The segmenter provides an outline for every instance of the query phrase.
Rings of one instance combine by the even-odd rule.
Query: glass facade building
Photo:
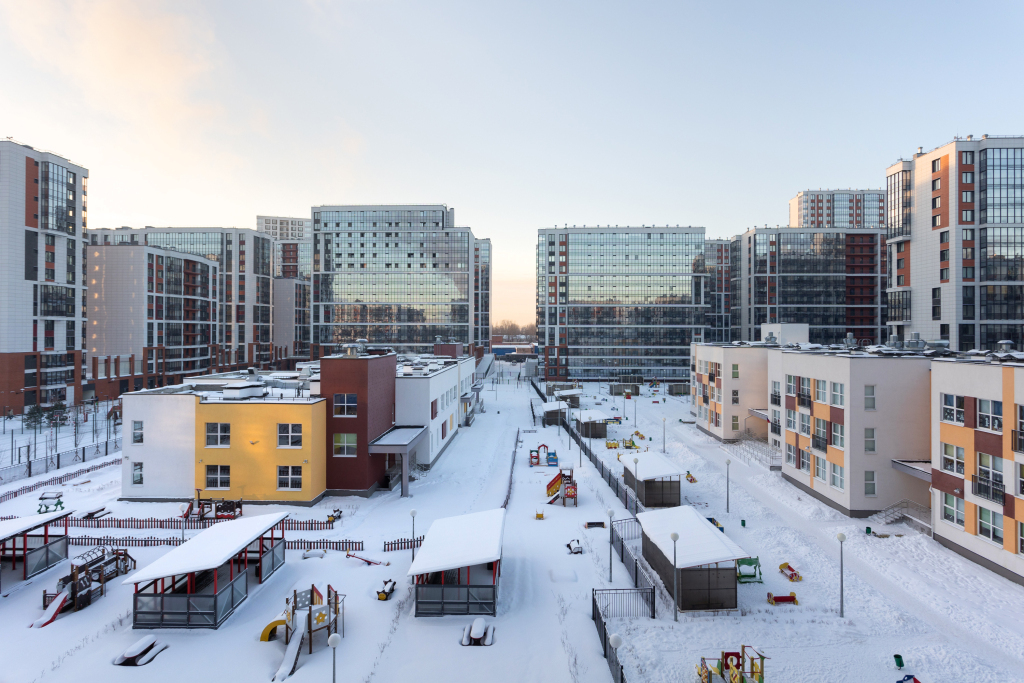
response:
[[[608,379],[623,374],[639,374],[651,378],[680,379],[689,377],[689,344],[704,338],[705,314],[704,228],[587,228],[539,229],[536,255],[537,325],[544,363],[543,375],[550,379]]]

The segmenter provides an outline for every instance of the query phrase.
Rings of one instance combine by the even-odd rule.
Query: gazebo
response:
[[[126,579],[123,583],[134,584],[133,607],[133,628],[218,628],[247,596],[250,572],[259,584],[265,581],[286,561],[283,522],[289,513],[275,513],[221,522],[206,529]]]
[[[568,414],[569,404],[563,401],[550,401],[542,404],[541,407],[543,414],[543,426],[559,426],[561,417],[568,418]]]
[[[19,558],[22,564],[21,579],[26,580],[52,567],[68,558],[68,542],[67,521],[73,510],[64,510],[0,521],[0,578],[3,573],[3,560],[9,559],[11,571],[17,571]],[[62,535],[53,535],[50,531],[50,525],[59,524],[63,521]]]
[[[692,506],[680,506],[673,508],[639,513],[636,517],[642,528],[642,552],[645,559],[661,578],[668,592],[673,595],[674,585],[678,585],[678,595],[674,595],[677,608],[682,611],[727,610],[737,609],[737,576],[735,560],[751,556]],[[675,563],[673,568],[673,532],[679,535],[675,548]]]
[[[576,428],[583,438],[607,438],[607,420],[610,418],[600,410],[586,409],[573,414],[572,416],[576,423]]]
[[[576,388],[577,389],[572,389],[555,392],[555,398],[558,400],[564,401],[568,403],[571,408],[579,408],[580,404],[580,399],[583,393],[582,389]]]
[[[505,510],[500,508],[464,515],[438,519],[432,523],[408,572],[415,582],[415,616],[472,615],[496,615]]]
[[[681,480],[682,474],[677,466],[659,453],[648,451],[632,454],[627,452],[621,457],[624,464],[624,484],[635,491],[642,505],[646,507],[672,507],[681,505]],[[642,485],[637,488],[637,476],[638,474]],[[634,465],[633,458],[637,458],[638,462]]]

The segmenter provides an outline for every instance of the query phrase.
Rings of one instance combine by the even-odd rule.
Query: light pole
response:
[[[608,639],[608,644],[615,652],[622,644],[622,638],[617,634],[612,634]],[[619,664],[619,672],[613,673],[613,683],[619,683],[622,677],[621,664]],[[615,657],[616,663],[618,663],[617,652]]]
[[[730,458],[726,460],[727,470],[727,482],[726,499],[727,507],[726,512],[729,513],[729,475],[731,462]]]
[[[635,395],[632,400],[632,401],[634,405],[634,425],[636,424],[637,416],[636,409],[637,403]]]
[[[638,457],[633,457],[634,469],[634,488],[636,495],[636,499],[639,503],[639,482],[640,480],[638,474]]]
[[[189,504],[182,503],[179,508],[182,513],[182,544],[185,540],[185,529],[187,518],[186,514],[189,508]]]
[[[332,683],[336,683],[336,650],[341,640],[340,636],[336,633],[329,635],[328,644],[332,650]]]
[[[663,453],[666,453],[665,436],[666,438],[666,419],[667,418],[663,417]]]
[[[677,532],[671,532],[670,537],[673,542],[673,600],[675,604],[673,612],[674,614],[674,621],[678,621],[678,595],[677,591],[678,581],[678,573],[676,567],[677,559],[676,546],[679,536]]]
[[[609,520],[609,583],[612,583],[613,544],[612,527],[612,521],[614,516],[614,512],[610,507],[607,511],[607,513]]]
[[[411,509],[409,513],[412,519],[412,541],[411,545],[412,551],[412,556],[413,562],[415,559],[415,519],[417,512],[415,509]]]
[[[846,539],[845,534],[840,533],[836,535],[840,543],[840,617],[844,619],[844,601],[843,578],[843,544]]]

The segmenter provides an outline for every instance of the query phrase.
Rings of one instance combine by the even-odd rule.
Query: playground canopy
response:
[[[751,556],[723,533],[692,506],[679,506],[655,511],[643,512],[636,515],[647,538],[653,542],[670,563],[673,556],[673,543],[670,537],[671,532],[679,533],[679,539],[676,545],[676,568],[686,568],[733,561]]]
[[[579,396],[583,394],[582,389],[575,389],[556,391],[555,394],[556,397],[564,397]]]
[[[637,470],[644,476],[640,480],[645,481],[668,477],[679,477],[682,473],[677,466],[659,453],[647,451],[628,456],[623,456],[622,460],[626,469],[636,478]],[[636,466],[632,461],[634,457],[638,459]]]
[[[218,568],[229,561],[287,517],[289,513],[284,512],[220,522],[206,529],[160,558],[124,580],[124,584],[138,584],[167,577],[184,575]]]
[[[568,410],[568,404],[563,401],[551,401],[543,403],[541,407],[545,413],[559,411]]]
[[[0,521],[0,542],[3,542],[59,520],[73,514],[74,510],[62,510],[48,513],[13,518],[8,520]]]
[[[505,510],[500,508],[464,515],[437,519],[431,525],[407,575],[415,576],[494,562],[501,559],[502,544]]]
[[[21,538],[20,558],[22,562],[22,579],[27,579],[46,570],[68,558],[67,518],[72,514],[74,510],[61,510],[0,521],[0,557],[11,559],[11,568],[16,569],[19,554],[18,539]],[[51,534],[50,526],[63,520],[63,535]],[[30,534],[40,528],[44,529],[42,534]],[[8,541],[10,541],[10,550],[8,551]]]
[[[587,423],[604,422],[610,418],[606,414],[599,410],[589,409],[585,409],[573,414],[573,418],[582,423]]]

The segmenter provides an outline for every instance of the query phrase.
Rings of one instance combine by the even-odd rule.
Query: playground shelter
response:
[[[605,439],[607,436],[607,420],[610,418],[600,410],[588,409],[579,411],[572,415],[575,422],[576,429],[583,438],[596,438]]]
[[[285,562],[285,544],[283,522],[289,513],[275,513],[221,522],[206,529],[126,579],[123,583],[135,585],[133,600],[133,628],[218,628],[247,596],[250,573],[261,585]]]
[[[580,399],[583,393],[582,389],[576,388],[577,389],[572,389],[554,392],[556,399],[567,402],[571,408],[580,408]]]
[[[71,510],[63,510],[0,521],[0,578],[3,572],[3,560],[9,560],[14,579],[17,578],[18,561],[21,560],[21,579],[26,580],[54,566],[68,558],[68,517],[75,511]],[[63,535],[51,534],[50,525],[60,524],[63,520]],[[0,588],[2,588],[2,577],[0,579]]]
[[[550,401],[542,404],[541,408],[543,412],[543,426],[558,426],[560,423],[560,417],[568,417],[569,404],[563,401]]]
[[[681,479],[683,474],[677,466],[659,453],[647,451],[631,454],[624,454],[622,460],[624,466],[624,484],[636,492],[641,504],[648,508],[657,507],[673,507],[681,505]],[[641,485],[637,488],[636,474],[639,473]],[[638,459],[638,463],[632,463],[634,457]]]
[[[472,615],[496,615],[505,509],[499,508],[465,515],[437,519],[431,524],[408,572],[415,582],[415,616]]]
[[[680,506],[661,510],[638,513],[637,517],[642,529],[642,552],[645,559],[659,575],[670,595],[674,592],[673,572],[677,574],[678,595],[673,595],[679,611],[730,610],[737,608],[737,577],[735,561],[751,556],[692,506]],[[680,536],[675,546],[675,563],[673,567],[673,543],[670,535],[674,532]]]

